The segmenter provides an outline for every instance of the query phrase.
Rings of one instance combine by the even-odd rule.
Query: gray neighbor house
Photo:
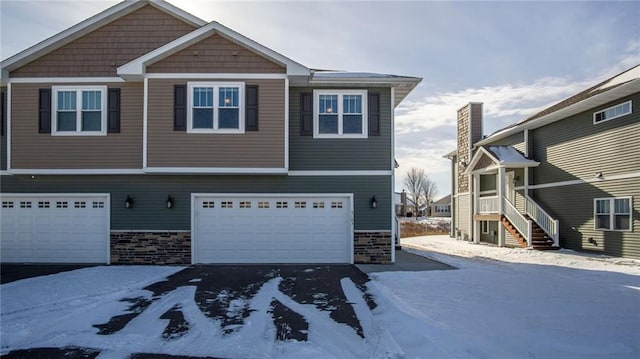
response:
[[[457,149],[446,156],[451,159],[453,196],[452,205],[452,237],[464,240],[542,249],[565,248],[631,258],[640,258],[640,64],[560,102],[530,117],[487,136],[482,133],[482,103],[471,103],[458,110],[458,122]]]
[[[317,71],[304,66],[216,22],[206,22],[162,0],[124,1],[2,62],[1,219],[1,262],[149,264],[233,263],[393,263],[396,221],[394,209],[394,109],[419,84],[421,78],[370,73]]]

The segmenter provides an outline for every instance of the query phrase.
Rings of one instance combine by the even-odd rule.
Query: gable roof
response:
[[[483,156],[486,156],[495,164],[481,169],[484,170],[489,170],[504,167],[514,167],[518,168],[527,167],[536,167],[541,163],[526,158],[523,154],[511,146],[481,146],[476,152],[466,170],[467,173],[474,172],[474,168]]]
[[[477,143],[477,146],[484,145],[503,138],[526,129],[534,129],[605,104],[607,103],[640,91],[640,64],[595,85],[581,92],[555,104],[525,119],[497,131]]]
[[[255,52],[285,67],[287,75],[294,76],[309,76],[311,72],[308,68],[226,27],[217,22],[213,21],[208,24],[181,37],[119,67],[117,70],[118,75],[126,79],[141,79],[146,70],[146,67],[213,35],[218,34]]]
[[[206,25],[205,21],[170,4],[162,0],[125,0],[47,39],[23,51],[8,58],[1,62],[3,80],[8,77],[8,73],[32,61],[66,45],[79,38],[115,20],[133,12],[147,5],[150,5],[196,27],[200,27]]]
[[[431,204],[431,206],[440,205],[446,205],[451,203],[451,194],[450,194],[442,197],[436,201]]]

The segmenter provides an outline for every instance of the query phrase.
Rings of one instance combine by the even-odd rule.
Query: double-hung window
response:
[[[367,90],[314,90],[314,138],[367,138]]]
[[[594,200],[594,209],[595,229],[601,230],[622,231],[630,231],[632,228],[632,214],[631,210],[632,206],[632,197],[622,197],[620,198],[599,198]]]
[[[52,135],[66,136],[67,135],[106,135],[107,131],[107,90],[106,86],[54,86],[52,89],[52,102],[53,106],[52,117]]]
[[[187,113],[188,132],[193,133],[244,133],[244,83],[193,82],[188,83],[188,92],[187,99],[189,107]]]

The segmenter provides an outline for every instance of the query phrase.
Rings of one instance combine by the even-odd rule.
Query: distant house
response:
[[[446,156],[451,159],[453,175],[452,235],[459,239],[544,249],[560,247],[599,252],[607,255],[640,258],[640,143],[640,64],[556,104],[532,116],[485,137],[482,132],[482,103],[471,103],[458,110],[458,128],[457,149]]]
[[[429,213],[431,217],[451,217],[451,195],[447,195],[432,203],[429,207]]]

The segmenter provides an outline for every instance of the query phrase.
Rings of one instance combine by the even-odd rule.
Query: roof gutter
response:
[[[521,123],[505,129],[477,142],[474,147],[485,145],[504,138],[516,133],[526,130],[535,129],[549,124],[576,114],[632,94],[640,91],[640,79],[636,79],[607,91],[606,91],[564,108],[531,121]]]

